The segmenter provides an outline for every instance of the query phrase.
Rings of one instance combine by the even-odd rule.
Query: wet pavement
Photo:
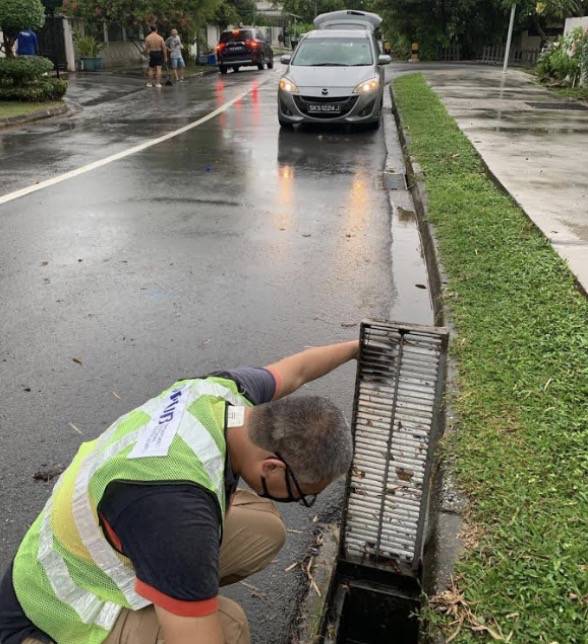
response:
[[[383,132],[310,130],[280,133],[276,115],[276,72],[247,72],[199,79],[161,91],[143,89],[136,78],[74,81],[70,96],[85,107],[73,115],[0,133],[0,246],[0,299],[2,306],[0,356],[0,568],[5,568],[26,528],[46,500],[51,484],[32,479],[36,470],[68,463],[81,441],[95,437],[115,419],[178,379],[242,364],[261,365],[308,346],[356,337],[361,318],[389,316],[419,323],[431,322],[427,295],[402,263],[391,260],[390,207],[381,181],[386,153]],[[284,643],[303,583],[300,572],[284,570],[302,558],[313,538],[314,518],[331,519],[341,510],[341,482],[324,493],[313,510],[283,505],[289,529],[288,544],[267,571],[248,580],[260,593],[240,583],[227,590],[246,607],[256,644]],[[182,134],[104,166],[14,199],[8,194],[114,154],[195,121],[244,92],[248,93],[223,113]],[[305,390],[330,397],[350,416],[354,381],[354,365],[346,365]],[[418,258],[418,240],[411,240]]]
[[[584,290],[588,293],[588,104],[561,97],[534,83],[532,77],[519,70],[509,70],[505,78],[499,68],[469,65],[437,66],[432,65],[414,66],[396,66],[395,71],[421,69],[431,86],[444,102],[449,112],[473,144],[495,176],[548,239],[557,253],[565,260]]]

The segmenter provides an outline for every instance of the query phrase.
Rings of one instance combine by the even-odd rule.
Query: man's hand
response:
[[[276,398],[281,398],[296,390],[304,384],[324,375],[351,359],[359,357],[359,340],[354,340],[335,344],[311,348],[299,353],[289,356],[267,366],[268,370],[273,373],[277,381]]]
[[[158,619],[163,631],[163,637],[166,644],[224,644],[224,637],[218,613],[214,613],[204,617],[184,617],[176,615],[166,610],[159,606],[155,605],[155,609]]]

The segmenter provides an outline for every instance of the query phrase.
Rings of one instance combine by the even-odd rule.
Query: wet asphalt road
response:
[[[247,72],[236,75],[206,77],[160,91],[142,89],[137,79],[111,77],[101,86],[82,80],[72,87],[71,96],[86,105],[78,115],[0,133],[0,195],[94,161],[192,122],[244,91],[251,91],[223,114],[177,137],[93,171],[0,205],[0,568],[5,568],[26,528],[45,502],[51,484],[32,480],[38,468],[68,463],[81,440],[94,438],[115,419],[180,378],[243,364],[262,365],[306,346],[356,337],[358,327],[349,326],[367,316],[385,317],[392,304],[390,272],[390,226],[387,199],[380,185],[385,152],[382,132],[306,131],[280,133],[275,113],[277,72]],[[340,507],[342,484],[327,491],[312,510],[282,505],[290,530],[287,546],[269,569],[248,581],[264,593],[254,597],[250,588],[237,584],[226,593],[241,600],[250,618],[254,642],[261,644],[285,643],[301,582],[296,572],[283,572],[294,561],[299,560],[312,540],[313,516],[332,517]],[[347,365],[304,390],[332,397],[350,416],[354,381],[354,366]]]

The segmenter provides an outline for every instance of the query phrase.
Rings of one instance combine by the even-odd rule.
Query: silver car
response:
[[[310,123],[365,124],[378,128],[380,121],[384,87],[384,65],[390,62],[390,57],[381,54],[373,31],[381,21],[378,15],[355,11],[339,11],[317,17],[314,24],[320,28],[306,34],[299,43],[292,57],[283,55],[281,62],[289,66],[280,80],[278,94],[278,119],[282,127],[291,127],[297,123]]]

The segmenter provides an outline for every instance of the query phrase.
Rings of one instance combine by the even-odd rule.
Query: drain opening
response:
[[[324,623],[325,642],[329,644],[379,644],[388,641],[410,644],[418,642],[419,632],[417,614],[420,607],[421,585],[424,562],[424,548],[429,527],[429,507],[435,445],[443,429],[442,405],[445,379],[448,334],[447,329],[367,320],[361,324],[360,346],[353,411],[354,459],[348,478],[337,568]]]

